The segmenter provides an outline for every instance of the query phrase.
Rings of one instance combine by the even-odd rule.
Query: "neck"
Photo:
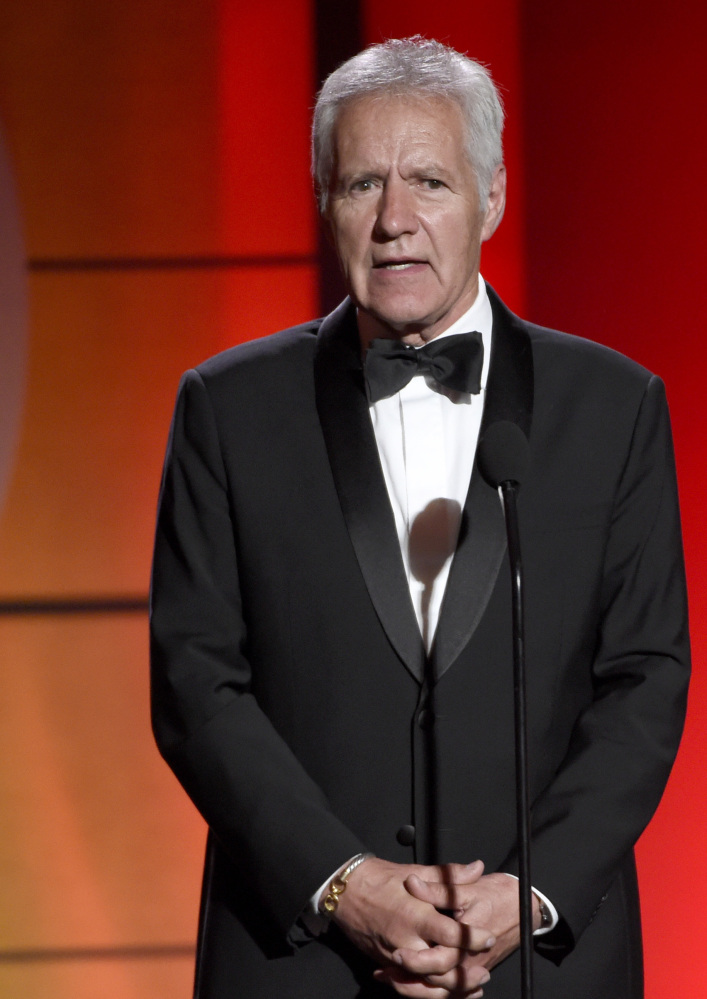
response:
[[[458,308],[432,323],[414,322],[394,327],[361,308],[357,308],[357,323],[362,350],[366,350],[373,339],[394,339],[415,347],[423,346],[446,331],[471,308],[478,299],[478,277],[474,294],[470,301],[460,302]]]

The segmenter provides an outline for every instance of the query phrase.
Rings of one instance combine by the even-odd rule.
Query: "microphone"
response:
[[[498,489],[505,515],[511,578],[515,736],[516,814],[519,866],[521,993],[522,999],[532,999],[533,991],[532,911],[530,857],[530,832],[528,778],[526,689],[525,672],[522,563],[516,501],[518,490],[527,473],[530,461],[530,449],[526,436],[517,424],[510,421],[497,421],[490,426],[479,443],[477,457],[479,468],[488,485]]]

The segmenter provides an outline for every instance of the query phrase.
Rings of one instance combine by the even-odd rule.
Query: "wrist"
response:
[[[366,861],[374,857],[373,853],[365,852],[357,855],[350,860],[348,864],[333,877],[322,894],[319,904],[319,912],[327,918],[332,918],[338,909],[341,898],[345,893],[350,875]]]

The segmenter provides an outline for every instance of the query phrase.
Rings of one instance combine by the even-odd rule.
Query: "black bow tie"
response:
[[[483,359],[483,342],[480,332],[469,332],[433,340],[420,349],[393,339],[373,339],[365,356],[364,368],[369,397],[372,403],[391,396],[407,385],[416,374],[430,374],[438,383],[456,391],[477,394],[480,389],[480,381]]]

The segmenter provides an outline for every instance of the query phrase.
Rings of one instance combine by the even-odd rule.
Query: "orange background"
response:
[[[0,125],[12,164],[27,259],[29,337],[22,418],[8,490],[0,499],[0,997],[31,999],[186,999],[190,992],[204,828],[151,744],[147,700],[146,600],[154,514],[163,451],[178,377],[183,370],[229,344],[304,320],[319,312],[317,219],[308,179],[308,113],[317,85],[316,7],[298,0],[253,4],[237,0],[126,0],[100,5],[90,0],[4,0],[0,16]],[[707,635],[705,559],[700,492],[705,433],[700,376],[706,360],[704,140],[701,123],[707,87],[700,67],[707,17],[697,2],[643,3],[496,0],[431,6],[418,0],[365,0],[357,11],[363,41],[422,31],[486,61],[504,90],[509,119],[506,139],[510,205],[500,231],[485,251],[483,272],[514,308],[531,318],[609,343],[664,375],[671,400],[685,528],[696,672],[686,736],[666,798],[638,848],[645,928],[648,997],[703,994],[707,976],[703,952],[707,882],[702,855],[705,779],[701,774],[707,694],[699,669]],[[118,601],[100,613],[93,601]]]

